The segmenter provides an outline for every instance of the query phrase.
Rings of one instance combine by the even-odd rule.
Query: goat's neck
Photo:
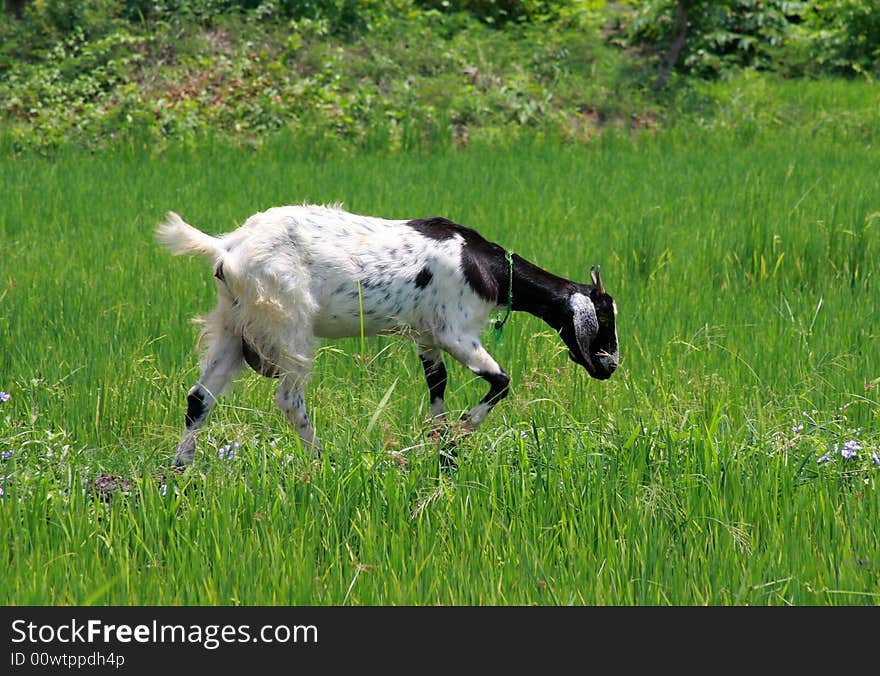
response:
[[[567,308],[570,296],[579,287],[576,283],[547,271],[519,256],[513,254],[513,265],[512,311],[525,311],[540,318],[553,328],[559,330],[564,323],[563,308]],[[502,271],[498,278],[498,305],[506,307],[508,297],[510,266],[505,259]]]

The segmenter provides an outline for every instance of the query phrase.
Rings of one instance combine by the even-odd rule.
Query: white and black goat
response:
[[[592,284],[581,284],[556,276],[484,239],[478,232],[440,217],[410,220],[391,220],[355,215],[334,207],[304,205],[279,207],[255,214],[236,230],[216,238],[205,234],[171,213],[155,232],[157,237],[173,254],[199,254],[212,264],[218,295],[218,307],[203,319],[204,354],[199,382],[189,390],[184,434],[175,455],[176,466],[192,462],[198,432],[221,392],[246,363],[260,374],[281,380],[275,399],[307,447],[318,453],[321,446],[307,415],[304,394],[318,339],[403,332],[415,341],[427,380],[431,414],[441,425],[445,417],[444,393],[448,377],[441,353],[446,352],[490,383],[489,393],[463,416],[463,427],[473,430],[508,392],[509,378],[483,346],[480,337],[491,312],[500,307],[531,312],[557,331],[566,345],[571,359],[596,379],[608,379],[619,365],[614,303],[603,287],[598,268],[591,270]]]

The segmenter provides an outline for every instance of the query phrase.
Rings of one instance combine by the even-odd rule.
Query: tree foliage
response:
[[[0,15],[0,142],[11,138],[17,147],[56,148],[69,140],[96,147],[125,138],[149,142],[214,136],[255,141],[283,129],[354,144],[394,147],[419,146],[425,138],[439,136],[461,145],[478,138],[510,139],[520,130],[554,134],[567,139],[589,140],[605,129],[652,129],[679,112],[722,121],[740,114],[712,104],[707,87],[738,82],[760,70],[790,76],[838,74],[870,80],[880,74],[880,15],[867,0],[784,2],[777,0],[654,0],[607,3],[602,0],[31,0]],[[675,77],[692,86],[655,92],[648,85],[658,89]]]
[[[860,74],[880,75],[880,13],[875,0],[826,0],[822,2],[799,2],[784,0],[648,0],[637,3],[627,34],[630,44],[652,45],[663,69],[663,60],[674,57],[673,68],[679,72],[712,78],[735,68],[744,67],[778,71],[790,75],[830,73],[851,75]],[[682,46],[672,55],[671,48],[682,35],[683,29],[684,37]]]

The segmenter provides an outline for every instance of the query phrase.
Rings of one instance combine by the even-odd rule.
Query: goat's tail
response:
[[[221,240],[207,234],[188,224],[176,212],[169,212],[165,221],[158,226],[155,231],[156,239],[168,249],[173,255],[198,255],[213,263],[222,257],[224,251],[221,245]]]

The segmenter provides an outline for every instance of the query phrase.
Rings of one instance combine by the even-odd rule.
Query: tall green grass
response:
[[[108,155],[65,154],[52,161],[19,156],[0,161],[0,388],[12,396],[0,406],[1,531],[5,536],[0,601],[11,604],[875,604],[880,600],[878,431],[880,204],[877,150],[859,139],[778,131],[704,131],[693,127],[630,139],[610,133],[584,148],[537,140],[510,147],[406,154],[336,154],[279,139],[254,152],[211,145],[152,154],[144,149]],[[193,317],[213,306],[213,282],[202,262],[170,258],[153,242],[151,230],[169,208],[210,232],[228,231],[259,208],[304,201],[343,202],[351,210],[400,218],[440,214],[458,220],[556,273],[584,281],[596,263],[617,303],[622,368],[607,382],[593,381],[568,361],[556,335],[536,318],[514,315],[499,346],[487,335],[487,347],[512,377],[512,394],[462,446],[458,470],[442,475],[427,423],[427,392],[413,348],[398,338],[326,341],[306,397],[329,459],[313,463],[272,403],[273,383],[247,374],[211,415],[193,468],[180,477],[168,469],[182,424],[186,389],[198,378]],[[484,394],[484,383],[449,359],[448,407],[463,411]],[[243,445],[233,458],[220,458],[218,450],[236,439]],[[94,490],[96,480],[120,486],[109,497]],[[861,448],[845,459],[839,449],[854,440]]]

